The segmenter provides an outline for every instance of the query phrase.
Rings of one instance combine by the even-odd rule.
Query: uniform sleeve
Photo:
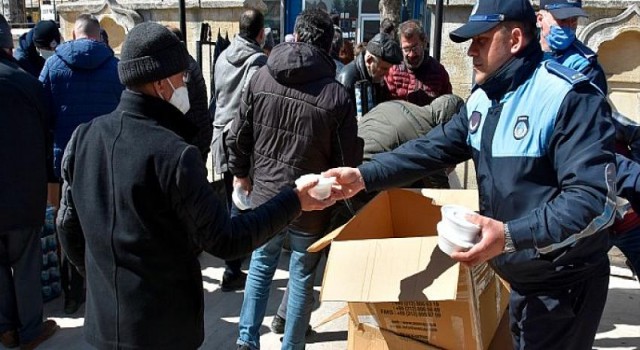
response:
[[[251,157],[253,150],[253,94],[250,86],[244,91],[237,114],[235,116],[225,141],[229,154],[228,164],[229,170],[233,175],[242,178],[249,176]]]
[[[71,262],[83,276],[85,269],[85,240],[84,235],[75,207],[73,199],[73,178],[75,155],[75,147],[78,130],[83,127],[79,127],[73,134],[65,150],[62,161],[62,176],[63,180],[62,191],[62,195],[56,223],[58,235],[62,249]]]
[[[224,259],[231,259],[248,254],[254,249],[261,245],[283,229],[299,215],[301,211],[300,203],[297,196],[292,189],[287,188],[266,203],[246,213],[230,218],[226,209],[226,204],[218,200],[208,182],[206,176],[206,171],[198,152],[193,146],[189,146],[182,152],[177,169],[175,179],[170,198],[175,211],[179,215],[187,230],[198,245],[211,254]]]
[[[548,155],[554,167],[559,187],[557,196],[525,216],[508,222],[508,227],[517,250],[535,248],[542,254],[549,253],[570,245],[581,239],[600,232],[613,222],[615,210],[615,158],[613,152],[614,132],[610,120],[610,108],[602,96],[589,85],[584,85],[568,93],[559,110],[554,130],[549,143]]]
[[[378,191],[399,186],[419,180],[431,172],[446,168],[467,160],[471,158],[471,148],[467,145],[468,121],[464,108],[453,117],[451,121],[443,125],[439,125],[426,135],[408,142],[390,152],[382,153],[373,157],[371,161],[363,164],[359,168],[364,180],[367,191]]]

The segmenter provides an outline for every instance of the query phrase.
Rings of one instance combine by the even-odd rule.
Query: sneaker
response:
[[[32,350],[51,337],[60,328],[54,320],[48,320],[43,322],[41,334],[29,343],[23,344],[20,347],[21,350]]]
[[[226,275],[223,275],[221,286],[222,292],[228,292],[235,291],[244,290],[247,278],[247,274],[241,271],[240,274],[237,274],[230,277]]]
[[[271,331],[276,334],[284,334],[286,322],[286,319],[283,318],[276,314],[273,319],[271,325]],[[306,337],[312,333],[312,329],[311,325],[308,325],[308,327],[305,333]]]
[[[18,339],[18,335],[16,330],[10,330],[4,332],[0,334],[0,343],[6,348],[14,348],[18,347],[19,343]]]

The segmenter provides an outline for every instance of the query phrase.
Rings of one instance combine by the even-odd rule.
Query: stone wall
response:
[[[160,3],[153,1],[127,1],[124,6],[112,0],[102,1],[68,2],[58,6],[62,34],[68,41],[72,36],[73,26],[78,15],[82,13],[90,13],[96,16],[109,35],[109,44],[118,55],[127,32],[136,24],[145,21],[153,21],[180,28],[177,1],[167,1]],[[232,39],[239,31],[239,19],[242,12],[247,5],[266,9],[261,0],[248,1],[202,1],[198,3],[191,1],[186,2],[186,14],[187,46],[191,55],[196,59],[196,42],[200,37],[201,24],[205,22],[209,24],[213,34],[212,40],[215,41],[218,31]],[[213,46],[203,46],[202,65],[203,74],[210,94],[211,61]]]

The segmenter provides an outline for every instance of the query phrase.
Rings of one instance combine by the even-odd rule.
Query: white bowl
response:
[[[443,226],[443,222],[439,222],[437,225],[438,233],[438,245],[441,250],[448,255],[451,256],[452,253],[457,252],[466,251],[470,249],[474,246],[475,242],[473,243],[458,239],[454,233],[447,228]]]
[[[251,209],[251,203],[250,194],[243,190],[241,186],[235,186],[233,191],[232,194],[232,200],[238,209],[243,211],[246,210]]]
[[[313,181],[318,180],[318,183],[313,188],[309,190],[309,195],[314,198],[319,200],[323,200],[327,198],[331,195],[331,188],[335,183],[336,177],[324,177],[319,174],[306,174],[297,179],[295,182],[298,187],[304,186],[305,184]]]
[[[477,225],[466,220],[466,215],[475,215],[476,213],[462,206],[456,205],[445,205],[441,208],[442,220],[450,229],[456,233],[459,239],[469,242],[474,242],[477,238],[481,228]]]

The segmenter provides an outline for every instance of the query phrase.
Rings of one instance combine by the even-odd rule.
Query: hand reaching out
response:
[[[364,181],[358,168],[341,167],[330,169],[321,174],[325,177],[336,177],[336,184],[340,186],[340,190],[332,191],[332,199],[347,199],[352,197],[365,188]]]
[[[300,201],[301,205],[302,211],[306,211],[321,210],[335,204],[336,200],[334,197],[332,190],[332,194],[329,198],[322,200],[316,199],[309,194],[309,190],[318,184],[318,180],[316,178],[315,180],[307,182],[296,187],[295,191]]]

